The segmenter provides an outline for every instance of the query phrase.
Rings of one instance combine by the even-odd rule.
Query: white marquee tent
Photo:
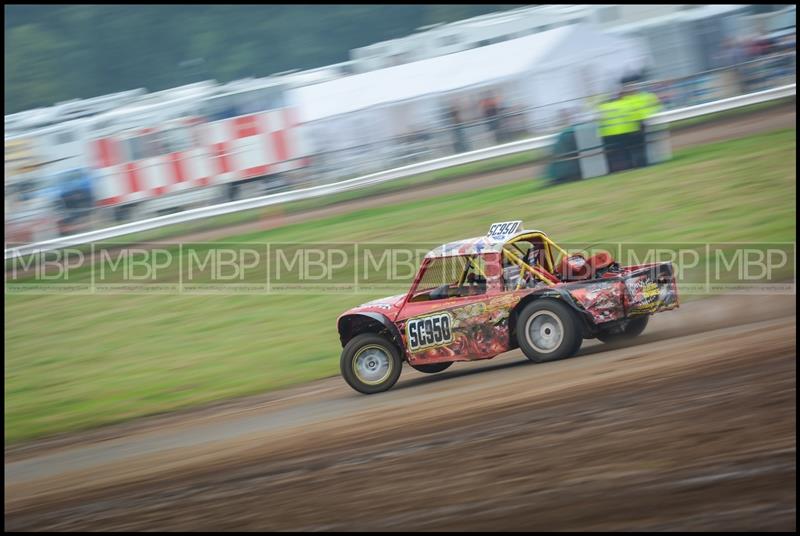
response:
[[[501,106],[522,108],[529,126],[539,124],[555,115],[564,107],[574,110],[586,106],[585,98],[614,91],[621,76],[641,70],[648,62],[646,50],[638,40],[604,34],[589,25],[571,25],[499,43],[294,89],[290,98],[298,110],[299,120],[311,130],[317,151],[340,151],[348,147],[361,146],[412,132],[444,126],[446,108],[459,105],[464,119],[477,118],[476,100],[488,91],[500,96]]]

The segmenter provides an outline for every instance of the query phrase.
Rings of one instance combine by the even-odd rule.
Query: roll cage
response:
[[[520,234],[514,237],[503,245],[502,252],[504,259],[520,267],[520,269],[529,273],[549,286],[553,286],[561,282],[555,275],[556,260],[557,258],[554,252],[561,254],[562,258],[570,255],[546,236],[545,234],[538,231],[533,231]],[[535,247],[537,247],[544,252],[543,260],[546,265],[544,269],[538,266],[532,266],[527,263],[510,248],[515,248],[518,252],[524,255],[526,253],[516,244],[519,242],[529,242]],[[517,285],[517,289],[521,288],[523,281],[521,277]]]
[[[526,272],[551,287],[562,282],[555,274],[558,259],[569,257],[569,253],[556,244],[540,231],[530,231],[518,234],[503,244],[500,252],[503,259],[512,264],[519,266],[520,270]],[[458,287],[463,286],[471,269],[478,273],[485,279],[488,277],[477,261],[479,253],[462,255],[466,262],[456,283]],[[526,241],[543,252],[540,256],[540,261],[545,267],[538,265],[530,266],[522,257],[527,253],[517,244]],[[430,262],[426,260],[414,281],[407,296],[407,300],[412,299],[416,294],[421,279]],[[522,288],[525,282],[524,278],[520,277],[515,290]]]

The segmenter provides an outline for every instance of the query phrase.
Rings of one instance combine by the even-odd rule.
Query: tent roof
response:
[[[621,35],[629,32],[645,30],[656,28],[670,24],[679,24],[687,21],[698,20],[718,15],[729,15],[748,8],[749,4],[741,5],[709,5],[697,6],[690,10],[680,11],[640,21],[632,22],[609,29],[608,32],[614,35]]]
[[[571,25],[523,37],[477,48],[298,88],[293,93],[301,109],[301,122],[309,122],[372,107],[415,99],[428,95],[484,85],[540,68],[557,65],[576,53],[595,56],[629,46],[629,40],[601,33],[585,25]]]

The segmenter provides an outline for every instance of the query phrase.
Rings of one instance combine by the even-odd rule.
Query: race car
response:
[[[407,293],[372,301],[349,310],[338,317],[337,325],[342,347],[340,366],[342,376],[353,389],[367,395],[389,390],[399,378],[404,361],[417,370],[426,373],[442,372],[455,362],[489,359],[518,347],[529,360],[538,363],[569,357],[577,353],[584,339],[597,338],[604,342],[618,341],[638,336],[644,331],[650,315],[679,307],[677,284],[672,263],[666,262],[621,267],[607,251],[586,257],[580,253],[570,254],[556,244],[541,230],[522,230],[522,221],[494,223],[485,236],[444,244],[426,255]]]

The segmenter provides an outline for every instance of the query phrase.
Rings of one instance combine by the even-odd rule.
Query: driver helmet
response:
[[[532,267],[540,263],[540,258],[541,250],[534,245],[533,244],[526,254],[524,259],[527,264]]]

